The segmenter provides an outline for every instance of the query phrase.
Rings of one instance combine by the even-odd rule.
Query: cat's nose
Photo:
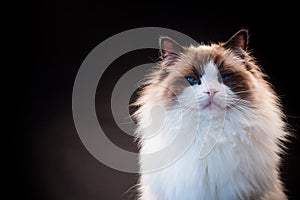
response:
[[[212,101],[214,96],[218,91],[218,90],[211,88],[210,88],[205,91],[204,92],[204,93],[209,95],[211,101]]]

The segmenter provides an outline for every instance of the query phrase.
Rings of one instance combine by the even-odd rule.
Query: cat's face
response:
[[[185,47],[181,46],[170,38],[161,38],[160,42],[162,51],[162,61],[158,69],[150,77],[150,84],[145,88],[145,92],[153,91],[153,98],[162,103],[167,107],[177,106],[181,108],[185,111],[200,111],[203,113],[209,112],[215,114],[228,109],[242,109],[246,107],[252,107],[255,103],[255,96],[253,88],[255,88],[255,81],[261,77],[260,71],[246,51],[247,36],[247,32],[243,30],[236,34],[229,40],[225,43],[209,45],[204,45]]]
[[[178,61],[171,66],[168,66],[169,75],[165,79],[167,87],[164,97],[165,100],[176,99],[179,104],[185,108],[183,109],[198,110],[204,112],[212,112],[217,113],[220,111],[230,108],[238,103],[243,105],[247,104],[251,105],[252,97],[251,88],[253,87],[252,74],[245,68],[243,59],[237,57],[220,46],[200,46],[198,47],[190,47],[184,51],[186,52],[180,56],[179,55]]]

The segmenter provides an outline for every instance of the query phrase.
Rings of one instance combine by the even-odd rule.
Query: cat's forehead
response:
[[[218,79],[219,70],[215,63],[211,62],[209,62],[202,67],[203,68],[203,72],[202,76],[205,76],[206,79]]]
[[[229,53],[218,45],[200,45],[196,47],[192,46],[188,48],[186,54],[183,58],[186,62],[190,64],[190,67],[192,67],[200,73],[198,74],[205,75],[203,74],[209,75],[216,74],[221,71],[226,70],[235,71],[239,71],[239,70],[236,66],[237,59],[235,58]]]
[[[192,46],[194,45],[190,46],[191,51],[193,48],[196,52],[207,51],[211,51],[215,48],[213,46],[207,45]]]

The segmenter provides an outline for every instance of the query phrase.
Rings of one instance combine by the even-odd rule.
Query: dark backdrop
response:
[[[138,175],[120,172],[103,165],[91,156],[81,143],[73,122],[71,104],[72,89],[77,71],[84,59],[92,49],[104,40],[113,35],[129,29],[150,26],[170,28],[181,32],[199,41],[223,41],[241,28],[247,28],[250,33],[250,41],[249,46],[266,72],[270,77],[270,81],[283,101],[284,109],[295,135],[299,135],[299,80],[297,70],[299,66],[297,45],[299,37],[294,29],[297,24],[296,6],[287,1],[265,7],[251,2],[247,5],[231,4],[200,5],[183,2],[179,4],[166,2],[157,4],[151,3],[130,5],[125,3],[113,2],[109,5],[102,2],[80,2],[51,0],[28,2],[24,8],[24,37],[25,41],[23,54],[26,68],[20,66],[21,76],[19,85],[20,93],[26,104],[20,103],[26,112],[19,115],[23,117],[21,129],[16,137],[18,142],[17,157],[12,159],[18,163],[7,168],[14,169],[12,173],[5,173],[9,179],[7,183],[11,196],[23,195],[31,199],[60,200],[97,200],[132,199],[133,192],[124,193],[136,183]],[[157,58],[157,51],[153,50],[137,51],[121,57],[112,65],[104,78],[106,85],[98,87],[96,102],[97,112],[109,116],[109,97],[112,87],[109,83],[117,80],[122,74],[135,65]],[[296,199],[300,175],[299,140],[291,137],[291,142],[287,144],[288,150],[284,156],[281,171],[290,199]],[[103,126],[111,130],[108,136],[119,146],[135,151],[135,146],[130,137],[122,133],[109,121],[102,121]],[[11,174],[18,175],[11,179]]]

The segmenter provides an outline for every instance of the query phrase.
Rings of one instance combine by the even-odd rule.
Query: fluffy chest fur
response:
[[[249,193],[252,199],[258,199],[263,197],[265,191],[274,191],[279,190],[272,184],[267,184],[276,182],[276,172],[272,171],[274,168],[274,160],[270,160],[275,156],[272,148],[272,144],[264,144],[258,141],[261,138],[256,138],[256,132],[261,133],[258,127],[248,127],[247,120],[254,120],[252,119],[244,119],[231,113],[227,113],[229,119],[223,119],[222,116],[208,120],[201,120],[200,128],[193,135],[196,121],[187,116],[182,116],[186,119],[186,123],[179,131],[173,124],[180,123],[177,119],[170,119],[175,115],[172,113],[166,113],[171,116],[166,116],[167,120],[173,123],[166,126],[155,136],[145,142],[142,147],[141,154],[145,154],[155,151],[159,151],[177,139],[178,135],[183,135],[187,137],[193,136],[194,138],[190,145],[184,149],[184,153],[175,158],[173,162],[166,166],[162,166],[159,170],[147,173],[142,176],[141,183],[144,187],[140,188],[150,193],[145,192],[143,199],[162,199],[166,200],[177,199],[204,199],[250,199]],[[141,166],[143,169],[143,156],[141,156]],[[160,162],[159,158],[151,162]]]

